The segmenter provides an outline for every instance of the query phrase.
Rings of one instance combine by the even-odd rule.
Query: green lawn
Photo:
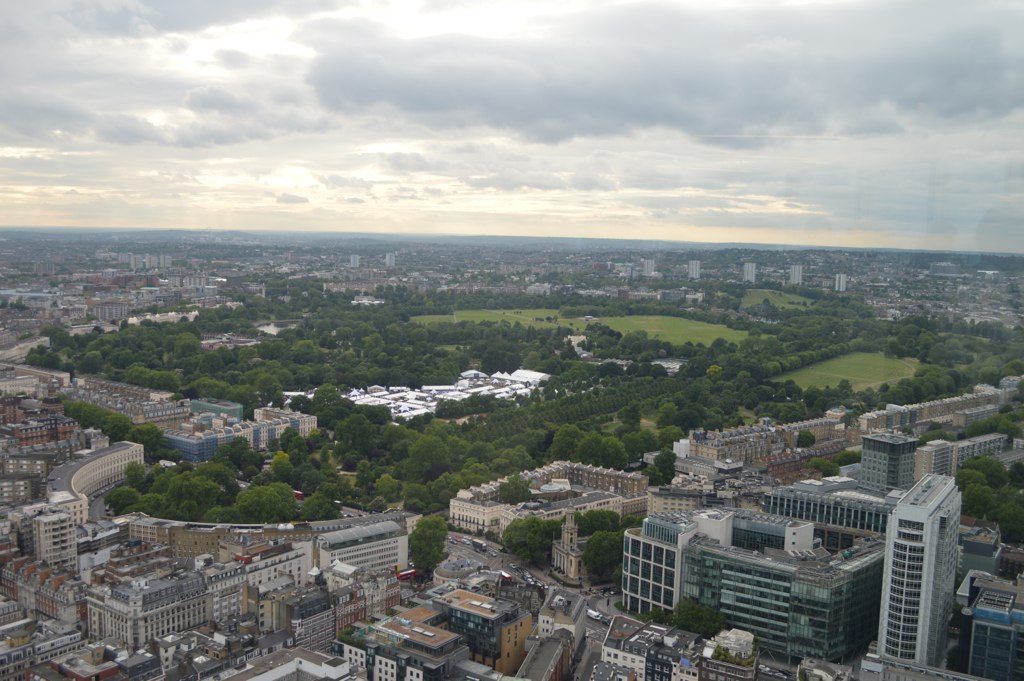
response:
[[[782,308],[805,307],[810,305],[813,301],[808,298],[794,294],[767,289],[751,289],[744,294],[741,303],[742,307],[752,307],[760,304],[767,298],[774,307]]]
[[[829,386],[836,387],[841,379],[849,380],[855,391],[878,386],[886,382],[895,382],[902,378],[912,376],[920,363],[915,359],[888,358],[881,353],[867,353],[857,352],[826,360],[779,376],[772,380],[784,381],[791,379],[804,389],[813,386],[824,387]]]
[[[739,342],[747,336],[747,332],[731,329],[725,326],[675,317],[647,315],[639,316],[598,317],[594,320],[622,333],[645,330],[651,338],[657,338],[681,345],[688,341],[709,345],[719,337],[731,342]],[[519,310],[461,310],[452,315],[425,315],[412,317],[412,321],[425,324],[462,321],[478,322],[491,321],[519,322],[525,325],[540,328],[550,328],[558,325],[571,327],[581,333],[588,322],[580,318],[559,318],[558,323],[546,321],[546,318],[557,318],[559,313],[554,309],[523,309]]]
[[[708,345],[720,337],[731,342],[739,342],[748,336],[746,331],[731,329],[723,325],[713,324],[683,318],[666,316],[639,316],[602,317],[595,320],[623,333],[642,330],[647,332],[649,337],[663,340],[676,344],[682,344],[688,341]],[[582,322],[582,320],[572,320],[576,322]]]
[[[541,328],[553,328],[559,324],[545,321],[546,318],[557,318],[559,314],[558,309],[519,309],[515,310],[457,310],[454,315],[424,315],[412,317],[412,321],[424,324],[467,321],[472,322],[494,322],[507,321],[511,324],[518,322],[526,326]],[[561,323],[567,325],[572,324],[568,319]]]

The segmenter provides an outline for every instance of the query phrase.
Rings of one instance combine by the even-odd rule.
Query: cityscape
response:
[[[420,238],[191,232],[6,230],[1,236],[2,410],[0,590],[2,679],[276,679],[282,674],[373,681],[524,678],[539,681],[627,679],[1014,679],[1024,670],[1019,572],[1024,568],[1024,466],[1021,256],[924,252],[687,246],[644,242]]]
[[[998,0],[569,0],[36,0],[0,9],[0,681],[1024,681],[1024,5]]]

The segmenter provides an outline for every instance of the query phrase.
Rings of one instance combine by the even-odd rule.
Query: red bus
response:
[[[408,569],[410,570],[402,571],[398,572],[397,577],[398,581],[411,581],[415,579],[419,572],[415,569]]]
[[[304,499],[304,494],[302,491],[298,490],[293,490],[294,497],[296,501],[303,501]]]

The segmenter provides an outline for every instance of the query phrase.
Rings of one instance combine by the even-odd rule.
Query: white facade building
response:
[[[946,653],[946,633],[954,599],[961,496],[952,477],[926,474],[895,506],[887,526],[886,555],[878,636],[878,651],[880,655],[918,664],[937,665],[944,661]]]
[[[756,283],[756,263],[748,262],[743,264],[743,282],[750,283]]]

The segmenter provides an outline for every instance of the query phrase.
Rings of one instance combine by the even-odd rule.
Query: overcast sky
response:
[[[965,0],[787,2],[714,0],[675,2],[437,0],[34,0],[0,8],[0,225],[115,226],[581,236],[1005,251],[1024,251],[1024,2]]]

